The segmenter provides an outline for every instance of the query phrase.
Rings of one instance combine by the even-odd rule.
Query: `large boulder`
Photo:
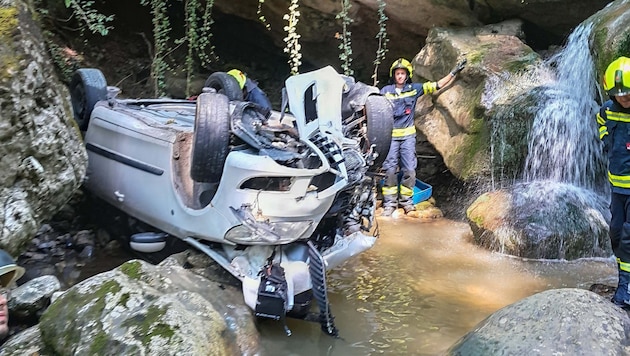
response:
[[[581,289],[568,288],[544,291],[507,306],[496,312],[480,323],[446,352],[449,355],[629,355],[630,349],[630,319],[625,311],[595,293]]]
[[[183,253],[168,258],[157,266],[138,260],[132,260],[111,271],[94,276],[72,287],[52,303],[40,320],[41,341],[52,353],[65,355],[80,354],[118,355],[122,354],[201,355],[228,355],[257,354],[259,350],[259,337],[249,308],[242,302],[242,296],[238,288],[207,279],[191,271],[183,268],[181,264],[192,261]]]
[[[484,105],[484,98],[492,96],[492,81],[497,73],[511,74],[541,63],[541,57],[523,42],[523,22],[514,20],[493,25],[460,29],[444,28],[434,28],[429,33],[426,44],[413,60],[414,69],[418,77],[436,81],[446,75],[454,64],[465,57],[468,61],[466,68],[459,74],[454,83],[436,94],[422,96],[419,100],[416,109],[416,126],[421,132],[420,145],[425,140],[440,154],[451,173],[462,180],[477,181],[481,179],[490,180],[492,166],[491,162],[492,114]],[[522,125],[508,125],[509,131],[506,135],[514,136],[519,145],[523,146],[523,138],[527,136],[529,124],[534,114],[523,109],[523,116],[517,118]],[[520,168],[523,155],[513,157],[516,162],[511,164]],[[522,98],[521,93],[514,93],[513,98]],[[518,152],[524,151],[519,147]]]
[[[0,197],[3,207],[0,217],[0,247],[15,255],[23,251],[43,221],[49,218],[65,204],[80,185],[85,175],[87,156],[82,144],[81,135],[74,124],[68,90],[58,79],[45,48],[42,36],[25,3],[18,0],[2,0],[0,5]]]
[[[490,250],[506,254],[528,258],[561,259],[572,260],[585,257],[607,257],[612,255],[607,223],[608,217],[606,201],[593,192],[570,185],[546,181],[538,181],[516,185],[510,189],[505,189],[484,193],[473,202],[467,210],[467,215],[474,237],[474,242]]]

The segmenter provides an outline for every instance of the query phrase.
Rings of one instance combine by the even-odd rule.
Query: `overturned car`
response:
[[[378,233],[374,224],[376,172],[388,152],[391,140],[392,114],[390,103],[375,88],[338,74],[331,66],[290,77],[285,82],[283,106],[280,111],[266,112],[254,104],[242,100],[242,93],[234,78],[220,71],[208,77],[204,91],[194,100],[172,99],[117,99],[118,88],[109,86],[100,70],[87,68],[76,71],[70,86],[72,103],[77,124],[82,129],[89,161],[85,188],[115,207],[155,228],[155,233],[140,233],[130,237],[130,247],[143,252],[156,252],[164,248],[168,239],[180,239],[206,254],[241,281],[245,303],[260,317],[284,320],[285,316],[319,321],[325,333],[337,335],[327,296],[325,272],[373,246]],[[309,312],[313,301],[318,304],[319,314]]]

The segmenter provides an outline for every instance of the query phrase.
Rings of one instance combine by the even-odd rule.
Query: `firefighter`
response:
[[[249,78],[241,71],[237,69],[232,69],[226,73],[230,75],[236,79],[240,87],[243,91],[243,97],[245,101],[249,101],[259,105],[266,113],[270,112],[272,108],[269,100],[266,94],[263,90],[259,88],[257,83]]]
[[[451,84],[455,77],[465,66],[466,60],[459,62],[449,74],[436,82],[412,83],[413,68],[410,62],[403,58],[399,58],[390,66],[390,83],[381,89],[381,93],[392,102],[394,119],[392,138],[390,149],[382,167],[386,175],[384,185],[382,189],[383,199],[383,208],[382,216],[390,216],[400,205],[404,210],[406,214],[416,209],[412,201],[413,191],[416,181],[416,173],[417,161],[415,148],[416,144],[416,132],[414,120],[414,115],[417,99],[422,95],[432,93]],[[402,176],[399,186],[398,178],[399,170]]]
[[[609,233],[613,250],[617,259],[618,271],[618,286],[612,299],[613,303],[626,309],[630,309],[630,293],[629,289],[630,275],[630,138],[628,134],[630,130],[630,58],[620,57],[609,64],[605,72],[603,83],[603,87],[610,99],[603,103],[596,117],[599,125],[599,135],[604,144],[604,149],[608,158],[608,176],[612,187],[610,209],[612,215],[609,228]]]

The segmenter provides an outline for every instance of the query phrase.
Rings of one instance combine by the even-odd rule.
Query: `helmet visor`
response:
[[[630,95],[630,59],[625,57],[621,57],[611,63],[605,72],[604,81],[604,90],[611,96],[621,96]]]

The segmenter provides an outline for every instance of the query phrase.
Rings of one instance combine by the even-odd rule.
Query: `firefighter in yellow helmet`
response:
[[[630,58],[624,57],[619,57],[609,64],[605,72],[603,80],[603,88],[609,96],[609,100],[603,103],[597,115],[597,121],[599,125],[599,135],[604,144],[604,149],[608,157],[608,176],[612,186],[610,207],[611,217],[609,232],[614,253],[617,259],[618,267],[618,286],[612,299],[613,303],[625,309],[630,309],[630,293],[629,289],[630,275],[630,138],[628,134],[630,130]]]
[[[267,112],[268,112],[272,109],[271,104],[267,96],[262,89],[260,89],[257,83],[249,78],[241,71],[237,69],[233,69],[227,72],[227,74],[235,78],[243,92],[243,97],[245,101],[249,101],[257,104]]]
[[[416,143],[416,133],[414,119],[415,108],[417,99],[422,95],[432,93],[451,84],[455,77],[465,66],[466,60],[459,62],[449,74],[436,82],[412,83],[413,69],[411,64],[406,58],[400,58],[393,62],[390,68],[390,83],[381,89],[381,93],[392,102],[394,118],[391,147],[382,167],[386,175],[385,182],[382,189],[383,197],[383,208],[382,216],[390,216],[400,205],[406,213],[415,210],[412,197],[416,179],[417,162],[415,149]],[[403,174],[399,187],[398,173]]]

